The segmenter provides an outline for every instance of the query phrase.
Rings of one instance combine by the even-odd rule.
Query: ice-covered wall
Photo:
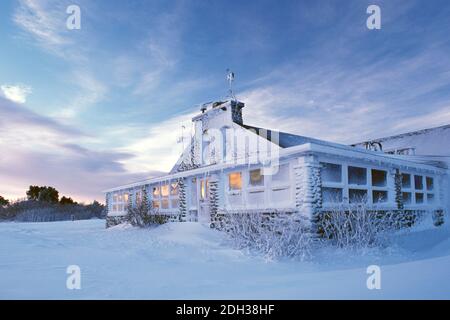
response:
[[[311,220],[312,221],[322,206],[321,179],[320,168],[320,164],[315,156],[306,156],[298,158],[298,164],[294,166],[295,184],[295,197],[296,207],[299,214]]]

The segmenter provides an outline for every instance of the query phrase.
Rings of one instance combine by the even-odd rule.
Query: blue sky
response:
[[[450,4],[446,1],[362,1],[203,1],[19,0],[2,0],[0,6],[0,194],[10,198],[22,197],[29,184],[53,185],[63,193],[83,201],[102,200],[101,190],[155,175],[170,169],[182,147],[176,143],[183,123],[189,128],[190,118],[197,113],[199,104],[224,97],[227,93],[225,70],[230,67],[236,74],[236,96],[246,103],[243,120],[250,124],[346,143],[450,123]],[[381,6],[382,30],[368,30],[366,8],[371,4]],[[81,30],[68,30],[66,8],[72,4],[80,5],[81,13]]]

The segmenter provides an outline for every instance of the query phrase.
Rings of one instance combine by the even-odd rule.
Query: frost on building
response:
[[[282,132],[246,125],[242,116],[243,103],[235,100],[229,100],[204,105],[198,115],[192,119],[194,132],[190,142],[171,171],[166,175],[137,183],[116,187],[106,191],[106,200],[108,212],[107,225],[113,225],[125,220],[128,203],[135,205],[143,198],[142,193],[146,191],[152,214],[166,215],[173,221],[192,221],[214,225],[220,215],[239,213],[282,213],[293,214],[311,221],[315,220],[320,213],[326,212],[339,205],[364,201],[368,207],[381,212],[391,210],[415,211],[429,213],[446,211],[449,206],[449,180],[448,159],[445,155],[450,154],[450,137],[438,143],[431,137],[429,142],[423,143],[424,135],[432,134],[425,130],[422,135],[413,133],[389,138],[370,141],[350,146]],[[449,135],[450,128],[444,127],[436,129],[436,136]]]

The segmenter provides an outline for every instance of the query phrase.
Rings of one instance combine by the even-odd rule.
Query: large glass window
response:
[[[342,181],[342,166],[337,164],[327,163],[321,163],[322,166],[321,171],[322,181],[325,182],[334,182],[338,183]]]
[[[278,166],[278,170],[275,169],[276,173],[272,175],[272,182],[278,183],[282,183],[286,184],[289,183],[290,179],[289,180],[290,175],[289,174],[289,164],[287,163],[288,164],[283,164]]]
[[[229,190],[241,190],[242,188],[242,173],[240,172],[234,172],[229,174]]]
[[[411,204],[412,202],[412,194],[409,192],[404,192],[402,193],[403,203],[406,204]]]
[[[388,201],[388,192],[386,191],[373,190],[372,194],[373,198],[373,203],[384,203]]]
[[[411,176],[412,175],[408,174],[403,173],[402,176],[402,188],[407,188],[407,189],[411,188]]]
[[[324,187],[322,190],[323,201],[326,203],[339,203],[343,201],[342,189],[338,188],[334,188]]]
[[[168,197],[169,195],[169,184],[165,183],[167,184],[162,184],[161,187],[161,196],[164,197]]]
[[[381,187],[385,187],[387,184],[387,172],[382,170],[371,169],[372,179],[372,186]]]
[[[424,194],[422,193],[415,193],[416,204],[420,204],[424,203]]]
[[[424,177],[417,175],[414,176],[415,188],[417,190],[423,190],[423,178]]]
[[[349,166],[348,169],[348,183],[352,185],[367,185],[367,169],[358,167]]]
[[[349,189],[349,202],[352,203],[363,203],[367,202],[367,190],[353,189]]]
[[[190,187],[191,199],[191,206],[193,207],[197,207],[197,180],[196,178],[192,178]]]
[[[426,177],[426,183],[427,189],[428,191],[432,191],[434,188],[434,182],[433,178],[429,177]]]
[[[171,195],[174,196],[178,195],[179,191],[179,183],[177,182],[172,182],[170,186],[171,187],[170,192]]]
[[[260,169],[256,169],[254,170],[250,170],[249,175],[249,185],[252,186],[264,186],[264,177],[262,174],[262,170]]]

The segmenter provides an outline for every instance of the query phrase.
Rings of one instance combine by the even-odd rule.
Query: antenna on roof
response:
[[[237,100],[234,94],[233,89],[233,83],[235,79],[235,73],[233,72],[229,69],[227,69],[227,76],[226,78],[228,82],[229,86],[229,97],[234,100]]]

